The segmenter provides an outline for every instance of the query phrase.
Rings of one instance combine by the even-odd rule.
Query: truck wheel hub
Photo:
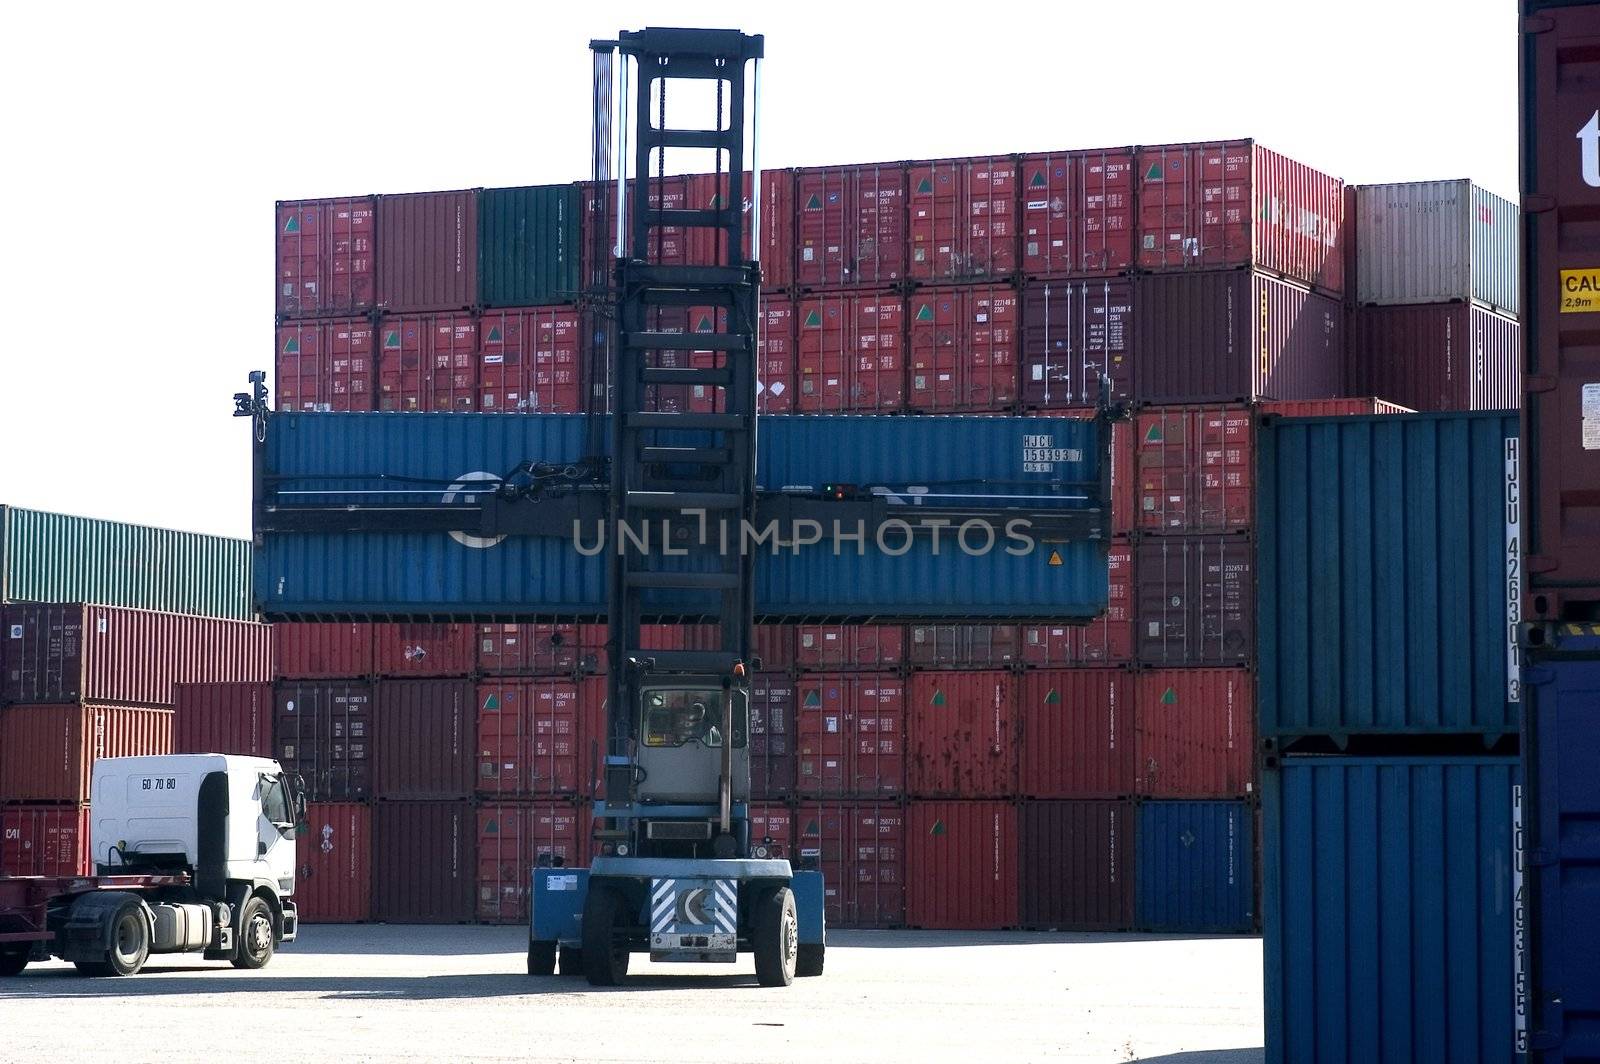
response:
[[[246,933],[246,940],[247,948],[253,953],[259,954],[267,949],[270,943],[271,929],[270,923],[266,917],[258,915],[252,919]]]

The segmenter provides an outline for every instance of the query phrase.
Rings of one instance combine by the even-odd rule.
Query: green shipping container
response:
[[[0,601],[82,602],[233,619],[252,619],[250,584],[251,551],[247,540],[184,532],[0,505]]]
[[[479,203],[479,302],[486,307],[510,307],[572,302],[579,286],[579,232],[580,198],[575,184],[483,189]]]

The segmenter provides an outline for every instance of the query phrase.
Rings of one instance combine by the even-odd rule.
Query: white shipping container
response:
[[[1515,317],[1519,307],[1519,208],[1511,202],[1463,179],[1356,186],[1357,301],[1362,304],[1410,304],[1472,301]]]

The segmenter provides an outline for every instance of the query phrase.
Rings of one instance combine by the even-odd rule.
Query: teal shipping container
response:
[[[579,287],[580,199],[577,184],[549,185],[483,189],[478,204],[479,304],[488,307],[513,307],[572,302]]]

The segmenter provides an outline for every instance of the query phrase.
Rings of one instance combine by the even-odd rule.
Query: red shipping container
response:
[[[1141,531],[1157,533],[1223,532],[1248,529],[1254,522],[1255,413],[1250,408],[1208,408],[1180,407],[1147,410],[1135,416],[1135,441],[1138,526]]]
[[[1134,527],[1136,506],[1135,502],[1134,447],[1133,423],[1129,418],[1120,418],[1111,423],[1109,459],[1111,498],[1111,522],[1113,535],[1121,536],[1131,533]],[[1054,412],[1058,416],[1091,421],[1097,412],[1091,407]]]
[[[1376,398],[1342,398],[1318,401],[1272,401],[1259,404],[1258,409],[1261,416],[1306,417],[1332,417],[1411,413],[1415,411],[1395,403]]]
[[[1145,269],[1211,269],[1234,266],[1256,266],[1336,294],[1344,290],[1344,187],[1341,181],[1249,141],[1140,147],[1137,154],[1139,231],[1138,266]]]
[[[897,411],[905,408],[904,299],[895,293],[814,295],[801,300],[798,307],[797,360],[797,407],[800,412]]]
[[[794,813],[784,805],[765,803],[752,803],[749,807],[751,845],[766,845],[770,859],[790,859],[794,852]]]
[[[477,408],[479,384],[478,321],[471,314],[435,314],[385,315],[379,325],[380,349],[378,362],[379,408],[385,411],[469,412]]]
[[[582,413],[581,316],[576,309],[562,305],[485,311],[477,322],[479,410],[490,412]]]
[[[909,277],[950,280],[1010,276],[1017,269],[1017,163],[1015,157],[981,157],[914,162],[908,165],[908,200],[910,255]]]
[[[277,219],[276,245],[278,273],[277,314],[285,319],[345,314],[367,310],[374,306],[375,280],[374,223],[376,201],[369,197],[278,202],[276,209]]]
[[[296,839],[297,863],[294,897],[302,923],[361,923],[371,919],[372,867],[371,807],[361,803],[327,803],[308,803],[306,821]]]
[[[477,301],[477,190],[454,191],[380,196],[377,205],[377,307],[392,313],[468,309]]]
[[[1015,288],[998,285],[977,285],[968,287],[918,290],[907,300],[910,338],[908,408],[917,412],[1003,411],[1018,401],[1019,305]]]
[[[476,880],[475,847],[476,837],[475,810],[466,801],[430,802],[384,802],[373,807],[373,866],[372,919],[383,923],[466,923],[474,919]]]
[[[271,633],[266,624],[98,605],[13,603],[2,608],[4,682],[0,686],[0,702],[114,702],[171,706],[175,683],[265,681],[271,678]]]
[[[477,716],[476,787],[479,793],[500,798],[579,794],[584,777],[585,687],[572,679],[507,679],[481,682],[476,688]]]
[[[908,806],[907,923],[910,927],[932,929],[989,930],[1012,928],[1018,925],[1017,806],[991,801],[914,801]]]
[[[275,360],[276,409],[283,411],[369,411],[375,409],[375,329],[367,319],[342,319],[333,321],[288,321],[278,327]]]
[[[1225,403],[1260,399],[1309,400],[1343,396],[1345,364],[1344,309],[1340,301],[1257,271],[1233,271],[1145,275],[1135,278],[1135,327],[1138,343],[1133,378],[1135,399],[1144,403]]]
[[[1508,410],[1518,408],[1522,403],[1521,330],[1517,320],[1469,303],[1404,306],[1366,306],[1354,308],[1348,387],[1353,394],[1381,396],[1420,411]]]
[[[373,625],[365,623],[288,622],[272,624],[275,678],[281,679],[352,678],[370,676],[375,670]]]
[[[1019,748],[1019,793],[1031,798],[1114,798],[1135,794],[1134,698],[1132,676],[1126,669],[1086,669],[1029,671],[1023,674],[1018,708]]]
[[[1024,927],[1047,930],[1110,931],[1130,929],[1134,921],[1134,805],[1126,801],[1053,801],[1022,803],[1019,812],[1020,923]]]
[[[803,625],[798,627],[798,643],[795,660],[800,668],[809,670],[868,669],[885,669],[899,665],[904,659],[905,628],[900,625]]]
[[[376,798],[413,800],[466,798],[472,794],[477,760],[473,683],[463,680],[387,680],[376,685],[374,753],[375,769],[374,793]]]
[[[488,673],[517,673],[531,675],[566,675],[576,671],[585,654],[602,650],[606,630],[601,626],[568,624],[487,624],[478,626],[478,669]],[[600,642],[598,646],[588,645],[583,640],[597,632]]]
[[[614,180],[600,183],[586,182],[581,185],[584,202],[582,241],[582,266],[585,283],[590,288],[611,288],[616,281],[613,275],[614,253],[617,242],[617,185]],[[662,226],[651,229],[649,254],[650,260],[669,265],[683,265],[689,261],[684,228],[677,226]],[[664,178],[650,177],[649,201],[652,209],[685,210],[689,199],[689,178],[682,175],[669,175]],[[631,241],[632,222],[630,202],[629,228]],[[603,235],[595,231],[603,224],[606,228]]]
[[[57,703],[36,705],[15,704],[0,710],[0,792],[8,801],[78,803],[90,801],[93,763],[97,758],[170,754],[172,750],[172,712],[170,708]]]
[[[1127,400],[1134,396],[1134,283],[1127,277],[1087,281],[1061,281],[1030,284],[1023,289],[1021,338],[1022,400],[1028,407],[1048,409],[1099,404],[1102,377],[1110,377],[1112,399]]]
[[[1124,147],[1024,155],[1021,161],[1022,272],[1029,277],[1046,278],[1119,272],[1132,265],[1135,221],[1134,210],[1133,149]]]
[[[786,296],[763,293],[761,297],[762,323],[758,343],[757,411],[762,414],[779,414],[792,412],[796,391],[797,334],[794,302]]]
[[[792,625],[772,624],[757,624],[754,629],[754,655],[760,658],[762,670],[773,671],[787,669],[795,664],[796,644],[796,627]]]
[[[749,747],[752,798],[759,800],[788,798],[794,793],[796,778],[794,723],[796,693],[794,680],[780,674],[757,674],[752,678],[750,694]]]
[[[900,794],[904,791],[905,749],[904,685],[898,677],[885,674],[802,674],[796,682],[797,792],[804,797],[871,797]]]
[[[762,172],[761,246],[760,259],[763,287],[782,288],[791,284],[793,252],[793,171],[780,169]],[[611,268],[617,233],[616,184],[614,180],[597,187],[592,181],[583,184],[585,203],[583,248],[585,281],[592,287],[609,287],[613,282]],[[663,226],[651,229],[649,257],[668,265],[726,263],[726,243],[720,234],[700,227]],[[720,207],[728,190],[728,174],[724,172],[719,183],[713,173],[651,177],[650,206],[668,209],[711,209]],[[749,257],[752,218],[751,174],[747,171],[743,179],[744,255]],[[607,229],[604,239],[598,242],[594,230],[603,210]],[[631,198],[628,223],[631,238],[633,223]]]
[[[1254,546],[1242,536],[1169,536],[1142,539],[1135,552],[1136,657],[1140,664],[1151,666],[1245,665],[1253,658],[1255,619]]]
[[[805,288],[887,285],[907,276],[907,187],[904,163],[871,163],[851,166],[802,168],[795,175],[796,233],[795,281]]]
[[[529,918],[529,896],[532,872],[543,856],[565,867],[580,867],[587,862],[589,827],[585,810],[570,802],[543,802],[528,804],[486,804],[477,809],[477,857],[476,912],[478,920],[493,924],[525,924]]]
[[[1005,666],[1021,660],[1020,628],[1015,625],[910,625],[909,630],[909,661],[914,667],[989,668]]]
[[[856,802],[803,803],[795,810],[799,856],[816,860],[823,874],[825,914],[829,928],[889,928],[905,924],[906,820],[904,808],[896,803]]]
[[[1134,585],[1132,547],[1126,540],[1113,540],[1108,552],[1109,576],[1107,610],[1089,623],[1081,625],[1024,625],[1021,630],[1023,663],[1028,666],[1121,664],[1131,662],[1134,656],[1133,589]]]
[[[93,874],[90,849],[91,818],[88,805],[78,804],[66,807],[55,805],[0,805],[0,876],[82,876]]]
[[[375,663],[377,673],[382,676],[444,677],[463,676],[472,671],[476,661],[473,626],[465,624],[385,623],[374,625]]]
[[[272,688],[269,683],[178,684],[174,686],[173,753],[215,753],[261,757],[273,757],[272,723],[274,710]]]
[[[1136,708],[1138,795],[1156,798],[1238,798],[1254,793],[1254,687],[1250,673],[1243,669],[1159,669],[1137,672]]]
[[[365,799],[373,795],[374,772],[373,729],[373,685],[359,682],[281,682],[275,686],[274,734],[276,758],[285,769],[300,773],[305,782],[307,798],[313,801],[345,801]]]
[[[907,747],[910,760],[908,790],[914,797],[1007,798],[1016,794],[1017,751],[1015,674],[1007,672],[981,672],[921,672],[910,675]]]

